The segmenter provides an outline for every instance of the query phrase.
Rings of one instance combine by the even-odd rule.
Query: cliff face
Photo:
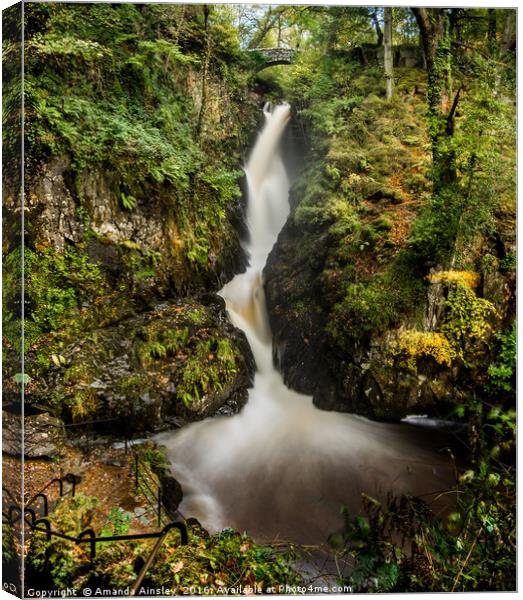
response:
[[[488,228],[470,233],[464,225],[449,263],[428,265],[419,260],[413,241],[431,201],[430,158],[421,72],[414,87],[411,82],[416,71],[397,69],[398,84],[392,104],[374,95],[380,80],[372,84],[375,73],[361,69],[350,81],[355,96],[353,106],[338,113],[335,125],[309,127],[309,142],[313,150],[307,166],[291,190],[292,212],[270,256],[264,275],[269,315],[274,337],[274,359],[290,388],[313,395],[315,404],[324,409],[354,412],[376,419],[396,420],[413,413],[446,416],[476,390],[483,391],[489,384],[488,367],[496,362],[501,343],[499,334],[510,330],[515,314],[515,226],[512,201],[497,202]],[[307,114],[320,114],[319,106],[312,105]],[[511,194],[510,188],[497,189],[501,196]],[[324,113],[330,116],[328,103],[323,100]]]
[[[135,5],[107,5],[92,7],[65,5],[36,5],[28,7],[26,29],[26,182],[25,215],[26,400],[69,421],[122,417],[133,432],[158,429],[170,416],[180,422],[238,410],[244,404],[255,366],[244,337],[227,322],[221,301],[213,294],[246,264],[239,238],[244,234],[240,164],[260,117],[258,96],[248,88],[250,72],[238,50],[235,32],[225,26],[219,13],[210,12],[206,19],[198,6],[142,7]],[[6,237],[9,267],[6,285],[6,351],[15,354],[19,334],[17,273],[21,259],[17,238]],[[20,217],[15,190],[6,171],[4,194],[5,223]],[[5,371],[6,394],[19,394],[15,363]]]
[[[236,272],[244,267],[245,259],[240,244],[242,209],[240,198],[236,197],[225,206],[220,232],[215,232],[213,246],[208,248],[206,256],[195,260],[187,259],[189,236],[194,236],[194,225],[181,231],[169,203],[170,195],[176,193],[176,189],[158,189],[151,185],[143,185],[142,196],[131,209],[125,209],[119,199],[119,184],[117,174],[99,167],[76,174],[71,167],[71,159],[63,155],[54,158],[41,167],[29,191],[26,206],[27,218],[30,224],[32,241],[36,247],[48,247],[62,253],[68,245],[82,245],[92,262],[100,265],[114,281],[126,273],[133,276],[129,263],[130,254],[133,261],[147,263],[151,272],[148,277],[150,292],[159,297],[172,293],[184,294],[188,291],[217,290]]]

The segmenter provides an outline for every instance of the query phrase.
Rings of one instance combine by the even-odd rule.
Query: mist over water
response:
[[[167,447],[174,474],[183,487],[184,498],[180,508],[183,514],[196,517],[212,532],[228,527],[247,532],[261,542],[278,538],[300,543],[320,543],[341,526],[340,507],[342,503],[355,511],[360,511],[362,491],[383,501],[388,492],[427,495],[446,489],[453,480],[453,468],[446,454],[438,452],[425,431],[419,432],[411,427],[372,422],[357,416],[319,410],[312,403],[312,398],[289,390],[273,366],[271,340],[262,282],[262,272],[268,255],[289,214],[288,193],[290,184],[279,150],[280,140],[290,116],[290,106],[282,105],[265,109],[265,123],[245,168],[248,185],[249,266],[246,272],[237,275],[221,289],[231,321],[245,332],[256,360],[257,370],[247,405],[233,417],[213,417],[158,436],[157,441]]]

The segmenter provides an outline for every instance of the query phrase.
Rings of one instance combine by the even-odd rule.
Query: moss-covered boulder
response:
[[[33,382],[32,393],[28,399],[49,405],[67,421],[88,421],[118,418],[127,433],[151,431],[177,423],[201,419],[215,413],[232,414],[243,406],[247,398],[247,388],[251,385],[254,371],[254,361],[244,334],[229,323],[222,298],[210,295],[200,299],[160,303],[153,310],[126,318],[110,326],[94,330],[51,357],[52,364],[45,380]]]

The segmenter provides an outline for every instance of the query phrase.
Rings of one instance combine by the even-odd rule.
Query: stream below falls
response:
[[[245,168],[248,185],[247,221],[251,237],[246,246],[251,263],[245,272],[237,275],[221,289],[231,322],[245,332],[256,360],[257,370],[247,404],[238,415],[213,417],[158,436],[155,440],[167,448],[174,475],[182,485],[184,496],[180,509],[183,514],[196,517],[211,533],[227,527],[250,534],[258,541],[286,540],[299,544],[320,544],[343,524],[339,508],[343,505],[356,512],[361,511],[361,492],[383,501],[388,493],[422,495],[440,510],[446,509],[440,492],[449,488],[454,480],[454,467],[446,453],[437,451],[438,445],[429,432],[405,425],[374,422],[355,415],[320,410],[313,405],[312,398],[286,388],[280,373],[273,366],[271,341],[262,282],[262,273],[266,260],[289,213],[288,193],[290,184],[279,150],[281,138],[290,117],[290,106],[283,104],[273,108],[265,107],[265,122]]]

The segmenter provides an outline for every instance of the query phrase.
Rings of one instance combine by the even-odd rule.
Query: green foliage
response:
[[[501,347],[495,362],[489,366],[488,373],[490,380],[489,384],[493,391],[504,392],[515,392],[515,379],[517,363],[516,364],[517,350],[517,340],[516,321],[514,321],[510,329],[503,333],[497,335]]]
[[[130,195],[127,195],[122,192],[120,196],[121,203],[124,209],[131,211],[136,208],[137,202],[136,198]]]
[[[106,537],[112,536],[125,535],[129,532],[130,524],[134,515],[120,507],[113,507],[109,513],[106,525],[101,529],[100,534],[101,537],[108,536]]]
[[[517,267],[517,258],[515,253],[508,253],[500,262],[500,268],[505,271],[515,271]]]
[[[21,315],[22,301],[22,292],[21,288],[22,280],[22,264],[20,247],[15,249],[5,254],[2,265],[2,330],[4,338],[9,345],[16,350],[18,356],[21,351],[22,329]]]
[[[120,247],[122,251],[122,261],[126,268],[126,275],[129,281],[129,287],[133,290],[140,287],[137,284],[144,279],[157,277],[157,271],[162,259],[161,253],[155,250],[145,249],[135,242],[126,240],[121,243]]]
[[[167,468],[169,464],[165,455],[161,448],[153,444],[148,443],[139,449],[139,454],[140,460],[147,464],[154,472],[158,472]]]
[[[4,564],[13,561],[15,561],[18,555],[15,543],[15,533],[13,527],[5,517],[2,523],[2,557],[5,562]]]
[[[492,322],[497,315],[495,308],[488,300],[478,297],[468,285],[455,281],[450,287],[447,298],[445,302],[446,310],[444,321],[440,329],[449,341],[455,356],[461,358],[464,362],[468,362],[484,350],[484,345],[488,343],[493,331]]]
[[[71,573],[88,565],[89,561],[88,552],[88,545],[78,545],[54,536],[47,543],[45,534],[36,534],[31,536],[30,546],[27,560],[32,568],[43,573],[47,573],[51,576],[56,587],[60,589],[67,587],[71,581]],[[53,527],[62,533],[75,537],[92,524],[93,514],[98,504],[97,498],[78,494],[73,498],[65,497],[59,500],[50,518]]]
[[[187,345],[189,337],[189,329],[185,327],[180,329],[162,329],[158,331],[152,330],[143,332],[147,337],[152,338],[145,341],[139,340],[136,345],[136,350],[139,361],[142,366],[147,367],[156,359],[163,359],[169,356],[174,356]]]
[[[224,384],[237,372],[236,359],[237,361],[236,350],[232,347],[227,339],[211,339],[198,343],[193,353],[185,363],[177,388],[177,395],[186,406],[198,401],[205,395],[223,389]]]
[[[352,338],[356,340],[361,339],[362,336],[384,330],[392,324],[396,316],[393,300],[393,290],[386,288],[382,282],[378,281],[374,284],[353,283],[348,286],[344,300],[339,305],[335,306],[328,330],[335,340],[345,337]]]
[[[63,155],[70,157],[77,195],[81,197],[82,174],[93,170],[111,173],[111,190],[124,210],[132,212],[157,197],[165,204],[176,224],[182,242],[179,247],[190,268],[209,269],[209,255],[221,248],[226,206],[240,194],[237,183],[239,155],[238,137],[244,125],[239,115],[245,108],[240,103],[234,104],[232,98],[241,92],[245,83],[231,15],[226,7],[211,7],[207,30],[202,27],[202,10],[196,7],[188,9],[180,6],[146,7],[110,5],[91,7],[80,5],[51,5],[42,21],[39,7],[30,6],[26,12],[26,130],[28,157],[27,180],[38,175],[39,166],[52,156]],[[194,98],[200,91],[202,77],[208,77],[207,85],[221,97],[226,96],[227,102],[205,116],[216,128],[207,128],[205,138],[199,139],[200,108]],[[210,64],[202,71],[207,35],[212,37]]]
[[[386,507],[371,499],[366,500],[366,517],[347,515],[343,539],[348,553],[354,557],[355,565],[351,575],[342,582],[353,586],[353,592],[403,592],[498,591],[515,589],[514,557],[515,553],[515,514],[513,502],[515,497],[515,481],[512,469],[501,476],[499,469],[491,463],[481,463],[476,469],[468,471],[462,476],[455,509],[443,520],[438,519],[425,502],[407,497],[390,501]],[[400,539],[410,540],[411,551],[407,553]]]
[[[440,155],[442,164],[451,160],[454,173],[451,181],[439,182],[444,173],[433,173],[436,191],[430,202],[421,212],[412,230],[411,243],[421,262],[428,267],[448,261],[453,252],[458,259],[467,256],[471,242],[481,235],[489,236],[497,229],[504,233],[506,225],[503,221],[507,218],[512,219],[515,206],[515,126],[513,106],[514,86],[509,76],[511,67],[510,60],[503,64],[478,52],[471,54],[466,63],[454,65],[458,78],[467,82],[463,87],[459,103],[459,116],[456,120],[452,138],[445,133],[447,114],[436,114],[431,117],[433,142],[438,148],[435,156]],[[435,98],[440,93],[436,89]]]
[[[62,253],[49,248],[36,251],[25,249],[25,275],[26,309],[29,319],[35,326],[34,334],[30,326],[31,337],[26,334],[28,346],[34,342],[36,333],[44,333],[58,330],[77,315],[81,304],[90,301],[106,292],[106,285],[98,266],[88,262],[88,258],[81,250],[68,245]]]
[[[419,261],[426,268],[443,263],[447,260],[454,246],[459,226],[462,205],[460,196],[455,188],[447,187],[434,194],[413,225],[409,242]]]
[[[353,348],[355,343],[365,342],[371,334],[375,335],[396,326],[402,315],[409,312],[415,312],[419,299],[423,297],[425,287],[422,280],[418,279],[409,267],[408,257],[400,253],[396,260],[385,274],[378,274],[368,281],[359,283],[350,283],[347,287],[342,301],[335,305],[331,313],[327,326],[327,331],[337,345],[345,349]]]
[[[196,524],[189,528],[189,545],[180,546],[178,532],[174,530],[165,540],[148,572],[144,585],[170,587],[177,594],[188,593],[191,586],[208,588],[210,594],[223,594],[226,587],[230,589],[234,588],[240,593],[248,586],[256,586],[264,590],[282,585],[296,585],[303,582],[290,565],[291,553],[254,543],[250,538],[227,529],[211,537]],[[33,535],[31,541],[31,546],[28,558],[30,567],[41,576],[45,574],[50,575],[54,586],[61,589],[70,586],[78,587],[99,586],[115,589],[125,589],[136,580],[135,563],[138,559],[144,560],[150,553],[156,540],[98,543],[96,556],[90,569],[85,569],[88,558],[88,546],[75,544],[54,538],[48,543],[44,535]],[[88,512],[97,504],[95,499],[82,497],[78,502],[71,499],[62,501],[60,507],[50,516],[55,529],[74,535],[78,533],[77,527],[81,521],[82,527],[94,526]],[[114,508],[111,512],[114,523],[118,522],[118,532],[125,531],[126,525],[121,524],[123,512]]]

